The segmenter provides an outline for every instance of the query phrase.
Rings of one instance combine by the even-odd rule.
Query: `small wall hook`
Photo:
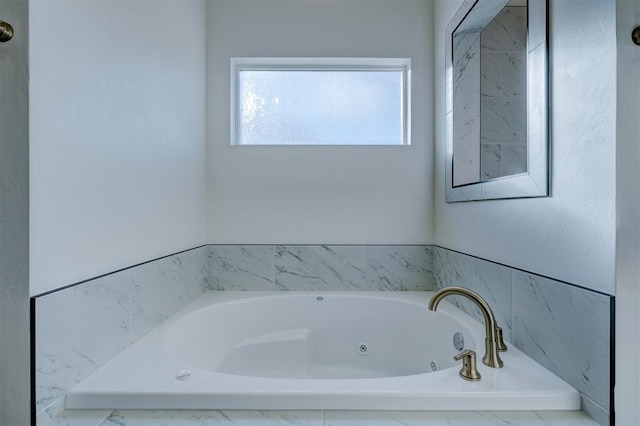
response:
[[[631,37],[632,41],[637,45],[640,46],[640,25],[632,30]]]
[[[0,21],[0,42],[6,42],[12,39],[13,35],[13,27],[9,24],[3,21]]]

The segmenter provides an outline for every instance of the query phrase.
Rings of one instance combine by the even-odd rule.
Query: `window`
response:
[[[286,58],[231,58],[231,143],[239,145],[409,145],[409,127],[410,59]]]

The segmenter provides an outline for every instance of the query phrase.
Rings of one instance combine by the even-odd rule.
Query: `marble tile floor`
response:
[[[405,411],[401,412],[377,411],[284,411],[214,410],[184,411],[138,410],[118,410],[111,412],[107,410],[68,410],[53,418],[49,418],[46,413],[38,417],[38,426],[181,426],[214,425],[273,426],[392,426],[398,425],[409,426],[496,426],[500,425],[521,426],[597,426],[596,422],[580,411],[458,411],[427,412]]]

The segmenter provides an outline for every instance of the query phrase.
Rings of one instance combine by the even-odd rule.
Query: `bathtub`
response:
[[[580,393],[509,344],[509,351],[501,353],[505,366],[500,369],[489,368],[480,362],[484,352],[484,327],[444,300],[435,313],[426,308],[432,292],[223,292],[206,293],[126,349],[66,394],[66,409],[257,409],[470,410],[577,410],[580,406]],[[483,378],[478,382],[465,381],[459,376],[460,364],[452,359],[459,351],[453,343],[455,333],[458,347],[462,336],[465,348],[474,349],[478,356],[478,369]]]

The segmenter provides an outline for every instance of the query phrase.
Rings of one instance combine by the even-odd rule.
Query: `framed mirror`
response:
[[[446,50],[446,202],[549,196],[548,80],[547,0],[466,0],[447,27]]]

